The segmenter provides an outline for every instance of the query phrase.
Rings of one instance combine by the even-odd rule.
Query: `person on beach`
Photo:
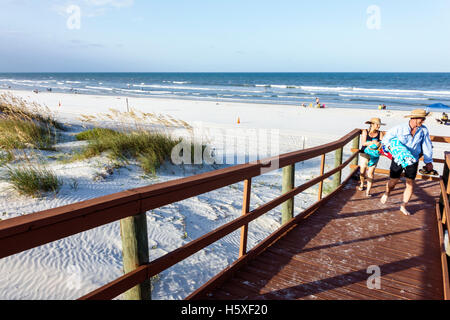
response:
[[[380,118],[373,118],[368,121],[364,123],[369,125],[369,129],[364,129],[362,132],[362,136],[361,141],[362,147],[360,151],[359,157],[360,169],[360,184],[358,188],[360,191],[364,191],[364,183],[366,179],[367,181],[366,197],[370,197],[371,196],[370,192],[372,187],[374,176],[374,172],[376,168],[379,158],[380,154],[378,150],[381,146],[381,142],[385,134],[379,131],[380,127],[385,124],[381,123]],[[367,179],[366,176],[366,171],[367,173]]]
[[[405,208],[412,195],[414,187],[414,181],[417,175],[419,160],[423,153],[426,171],[433,171],[432,156],[432,144],[428,130],[423,124],[430,112],[420,109],[416,109],[404,118],[410,118],[408,122],[397,126],[388,131],[381,143],[389,148],[393,156],[390,168],[390,178],[386,185],[386,191],[382,196],[380,200],[382,204],[386,203],[391,192],[395,187],[399,180],[403,171],[405,172],[406,186],[403,195],[403,201],[400,207],[400,211],[407,216],[411,213]]]

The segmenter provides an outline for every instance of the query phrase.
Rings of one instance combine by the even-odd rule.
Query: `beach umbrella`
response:
[[[433,109],[450,109],[450,107],[441,103],[436,103],[431,105],[430,105],[426,108]]]

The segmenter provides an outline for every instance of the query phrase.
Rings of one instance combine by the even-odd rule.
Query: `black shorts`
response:
[[[394,160],[391,162],[390,171],[390,178],[396,179],[400,178],[403,170],[405,171],[405,177],[414,180],[416,177],[418,170],[418,168],[419,162],[417,162],[404,168],[401,166],[396,164]]]

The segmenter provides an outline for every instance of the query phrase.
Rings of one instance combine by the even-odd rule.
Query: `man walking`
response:
[[[395,187],[398,182],[403,171],[405,172],[406,182],[406,187],[403,196],[403,202],[400,207],[400,211],[407,216],[411,213],[405,208],[412,195],[414,187],[414,181],[416,177],[418,169],[419,159],[423,153],[426,171],[433,171],[432,156],[432,144],[428,130],[423,124],[426,118],[430,114],[421,109],[416,109],[404,118],[410,118],[409,122],[395,127],[388,131],[382,141],[383,145],[387,147],[391,146],[391,142],[395,137],[409,151],[414,158],[415,162],[404,167],[392,160],[390,171],[390,178],[386,186],[386,191],[381,198],[381,203],[386,204],[390,193]]]

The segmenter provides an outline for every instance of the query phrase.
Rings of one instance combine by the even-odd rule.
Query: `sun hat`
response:
[[[371,118],[370,120],[365,122],[365,124],[377,124],[381,126],[381,125],[385,125],[383,122],[382,124],[380,118]]]
[[[411,114],[404,116],[406,118],[426,118],[429,114],[430,116],[430,112],[425,111],[427,110],[420,109],[416,109],[412,111]]]

